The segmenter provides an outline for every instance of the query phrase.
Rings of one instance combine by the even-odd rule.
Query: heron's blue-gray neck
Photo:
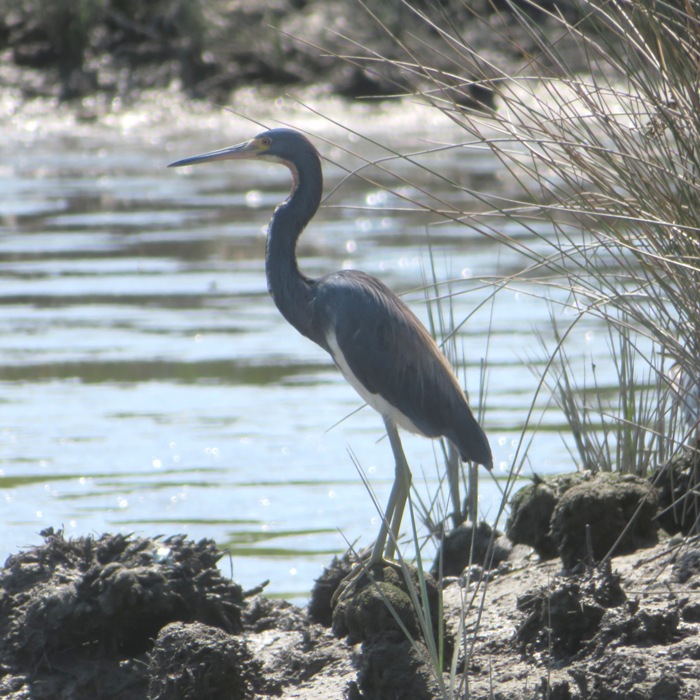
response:
[[[296,256],[296,244],[304,229],[318,209],[321,200],[323,185],[320,160],[316,152],[310,152],[293,164],[283,162],[290,168],[293,178],[293,187],[289,197],[277,207],[269,225],[266,250],[266,271],[268,288],[276,305],[286,320],[305,336],[317,342],[323,343],[322,339],[316,337],[312,324],[312,281],[299,272]]]

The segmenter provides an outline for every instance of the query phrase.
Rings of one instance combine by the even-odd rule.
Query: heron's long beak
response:
[[[263,151],[257,138],[249,141],[229,147],[190,157],[179,160],[168,165],[167,167],[179,167],[220,160],[237,159],[247,159],[255,157]]]

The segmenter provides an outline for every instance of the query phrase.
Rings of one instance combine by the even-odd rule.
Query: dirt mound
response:
[[[186,698],[206,698],[210,700],[243,700],[250,696],[250,689],[262,686],[261,665],[253,659],[243,638],[225,633],[221,630],[198,623],[177,623],[166,625],[160,632],[150,655],[149,668],[149,699],[154,700],[182,700]]]
[[[223,576],[216,565],[224,553],[208,540],[193,543],[182,536],[150,539],[116,535],[67,539],[50,528],[42,533],[45,543],[9,557],[0,577],[0,696],[20,700],[98,700],[161,700],[195,698],[244,700],[262,695],[280,696],[284,689],[322,678],[326,689],[333,687],[332,678],[338,677],[338,688],[349,685],[354,673],[347,645],[338,642],[327,628],[311,623],[304,611],[283,601],[272,601],[260,595],[245,599],[241,587]]]
[[[123,535],[104,535],[97,540],[89,537],[69,540],[50,529],[43,532],[44,544],[9,557],[0,576],[0,656],[7,666],[28,674],[24,682],[31,684],[34,699],[63,697],[58,688],[72,687],[73,697],[87,697],[99,689],[100,697],[123,697],[108,688],[131,689],[145,696],[146,674],[140,667],[121,664],[122,659],[141,656],[152,647],[153,640],[164,625],[177,620],[197,620],[230,633],[242,632],[240,613],[243,601],[241,588],[221,575],[215,565],[222,554],[211,541],[189,542],[183,537],[160,539],[131,538]]]
[[[428,573],[421,577],[414,566],[383,563],[362,570],[358,569],[342,581],[338,589],[339,599],[333,607],[332,630],[339,637],[345,637],[349,642],[362,644],[358,667],[357,686],[364,700],[382,700],[388,696],[419,700],[429,700],[438,695],[439,689],[431,672],[430,656],[426,644],[426,637],[438,640],[445,623],[440,618],[438,601],[439,593],[435,580]],[[441,641],[449,650],[453,647],[450,636]]]
[[[510,504],[510,513],[506,525],[506,534],[513,543],[531,546],[543,560],[552,559],[558,555],[558,547],[551,533],[551,520],[557,503],[567,490],[590,476],[585,473],[578,472],[554,475],[543,478],[535,474],[532,483],[522,488],[513,495]]]
[[[566,568],[571,569],[581,564],[588,565],[602,561],[611,551],[619,554],[633,551],[639,547],[651,546],[657,542],[657,530],[658,492],[648,480],[633,475],[582,472],[543,478],[535,477],[534,482],[516,493],[511,502],[511,514],[506,525],[506,533],[513,542],[532,546],[543,560],[550,559],[558,554]]]
[[[333,612],[332,598],[343,580],[351,573],[355,558],[350,552],[346,552],[342,557],[334,557],[330,564],[325,568],[320,577],[316,580],[312,590],[308,608],[308,612],[310,619],[327,627],[331,627]],[[362,559],[370,554],[368,550],[359,553],[358,558]]]

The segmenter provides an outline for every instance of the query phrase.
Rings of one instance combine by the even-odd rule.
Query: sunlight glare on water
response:
[[[260,129],[223,111],[166,100],[94,121],[79,121],[67,110],[29,108],[5,119],[0,242],[0,397],[0,497],[3,501],[2,556],[40,541],[38,532],[49,525],[74,536],[114,531],[213,538],[233,554],[221,567],[248,588],[270,578],[269,592],[303,600],[324,564],[350,542],[369,545],[377,532],[377,514],[350,457],[350,448],[367,474],[381,504],[385,502],[393,477],[393,463],[380,418],[362,405],[323,352],[286,325],[267,295],[263,264],[265,227],[274,207],[288,193],[289,171],[257,163],[213,164],[178,172],[164,167],[173,160],[249,138]],[[429,264],[426,218],[392,210],[401,201],[381,189],[351,177],[332,194],[301,242],[301,266],[309,276],[351,266],[377,275],[407,299],[423,320],[428,319],[422,286]],[[460,336],[473,395],[478,396],[479,364],[486,359],[489,369],[485,426],[493,447],[497,476],[509,469],[537,380],[523,363],[542,357],[533,330],[547,330],[547,307],[532,295],[506,290],[462,327]],[[442,226],[432,243],[438,278],[461,280],[453,317],[463,319],[487,293],[478,280],[500,274],[518,264],[513,255],[459,227]],[[349,108],[331,101],[320,108],[360,130],[375,128],[396,146],[419,147],[435,135],[448,142],[453,125],[414,106]],[[342,147],[376,156],[371,147],[314,114],[289,108],[284,119],[313,133],[326,158],[326,193],[345,177],[335,162],[358,166]],[[563,422],[557,411],[546,411],[529,459],[538,474],[570,468],[570,459],[557,433]],[[406,435],[405,448],[420,491],[437,490],[436,446],[428,440]],[[494,188],[493,164],[482,152],[464,153],[443,165]],[[481,510],[494,517],[501,497],[493,479],[482,476]],[[264,121],[264,108],[249,95],[245,109]]]

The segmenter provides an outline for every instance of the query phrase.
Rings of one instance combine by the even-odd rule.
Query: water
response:
[[[94,121],[78,121],[71,112],[37,107],[17,111],[4,118],[0,252],[0,493],[3,511],[0,556],[40,541],[39,530],[62,526],[70,537],[108,531],[212,537],[232,555],[221,567],[248,588],[270,578],[268,592],[303,601],[323,565],[349,542],[370,543],[378,527],[377,513],[348,452],[355,453],[382,505],[393,481],[393,463],[380,418],[362,404],[321,351],[286,325],[267,295],[263,265],[264,231],[272,209],[288,192],[288,170],[256,163],[212,164],[179,172],[164,167],[175,159],[250,138],[259,128],[219,110],[185,104],[164,94],[147,105]],[[301,241],[301,267],[310,276],[349,266],[375,274],[406,297],[421,318],[428,320],[422,284],[430,265],[425,217],[390,210],[400,202],[372,184],[344,177],[340,167],[326,165],[326,193],[340,183]],[[481,360],[487,359],[489,374],[485,425],[493,448],[497,477],[510,469],[537,381],[526,365],[543,357],[535,331],[548,333],[548,308],[540,298],[507,289],[471,317],[458,338],[466,358],[468,384],[476,394]],[[522,264],[513,253],[454,224],[431,231],[437,276],[456,281],[455,318],[464,319],[491,290],[480,281],[509,272]],[[374,130],[396,145],[420,147],[430,137],[457,138],[450,123],[413,105],[350,109],[342,103],[325,103],[322,109],[367,134]],[[559,433],[565,426],[559,412],[546,407],[524,473],[561,471],[573,465]],[[505,187],[494,162],[479,151],[442,156],[439,166],[486,189]],[[426,498],[440,487],[433,442],[407,435],[404,441],[419,492]],[[375,158],[380,151],[302,109],[287,105],[285,120]],[[484,475],[480,484],[482,513],[495,517],[501,495],[496,481]],[[319,139],[319,148],[332,159],[353,168],[358,161]],[[271,108],[258,101],[246,106],[257,117]],[[582,328],[588,342],[595,342],[595,327]]]

